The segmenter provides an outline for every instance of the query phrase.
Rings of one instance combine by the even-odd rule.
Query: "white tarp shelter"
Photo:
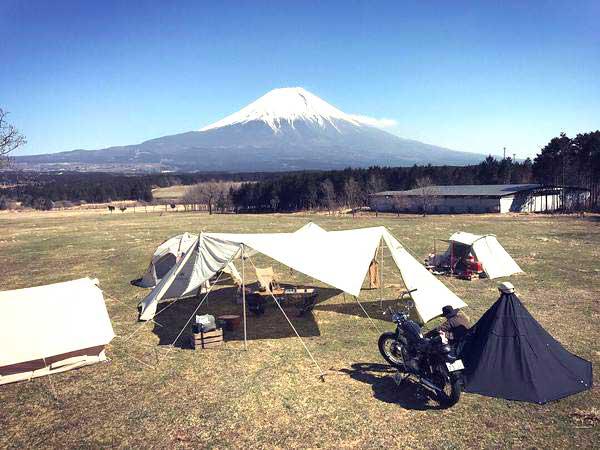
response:
[[[155,287],[169,271],[188,251],[195,243],[198,238],[198,234],[185,233],[171,237],[159,245],[154,252],[148,267],[141,278],[133,283],[137,286],[147,288]],[[309,222],[295,232],[298,233],[316,233],[325,232],[325,230],[313,222]],[[232,262],[223,267],[223,271],[238,283],[241,283],[241,276]],[[177,290],[173,289],[164,299],[168,299],[177,298]],[[247,251],[247,255],[252,254]]]
[[[465,246],[470,247],[470,251],[476,259],[480,262],[485,273],[491,279],[508,276],[517,273],[523,272],[519,266],[500,244],[495,235],[478,235],[465,232],[456,232],[450,237],[449,242],[461,244]]]
[[[326,231],[314,224],[303,227],[304,232],[286,233],[236,234],[228,233],[201,233],[190,252],[183,257],[140,304],[141,311],[140,320],[151,320],[156,313],[157,305],[177,284],[181,297],[194,290],[233,260],[252,251],[261,253],[295,270],[354,296],[358,297],[370,264],[381,242],[387,246],[408,290],[415,290],[412,295],[417,312],[424,323],[441,314],[443,305],[451,305],[455,308],[461,308],[467,305],[420,264],[384,226],[340,231]]]
[[[0,292],[0,385],[73,369],[106,360],[104,348],[115,337],[106,308],[102,292],[97,285],[99,281],[86,278],[77,280],[29,288]]]

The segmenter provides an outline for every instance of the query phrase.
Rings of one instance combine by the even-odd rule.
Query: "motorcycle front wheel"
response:
[[[404,368],[404,361],[402,356],[402,352],[401,345],[397,341],[395,333],[391,332],[384,332],[380,337],[378,341],[378,347],[381,354],[386,361],[392,366],[400,369]]]

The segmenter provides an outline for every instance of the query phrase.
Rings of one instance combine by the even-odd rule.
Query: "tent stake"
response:
[[[245,246],[243,243],[241,247],[242,271],[242,292],[243,312],[243,316],[244,338],[244,350],[247,350],[247,327],[246,304],[245,280],[245,265],[244,261],[245,255]]]

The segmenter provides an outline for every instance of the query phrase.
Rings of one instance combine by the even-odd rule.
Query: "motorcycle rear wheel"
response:
[[[451,407],[457,403],[460,399],[462,388],[461,382],[459,378],[448,374],[445,368],[440,368],[436,377],[436,385],[442,389],[442,391],[436,393],[436,398],[441,407],[447,408]]]
[[[386,361],[392,366],[401,369],[405,368],[404,360],[402,354],[401,345],[397,342],[395,333],[391,332],[384,332],[380,337],[378,341],[378,347],[381,354]]]

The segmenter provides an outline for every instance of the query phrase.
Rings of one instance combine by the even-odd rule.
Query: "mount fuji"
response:
[[[360,116],[345,113],[303,88],[280,88],[271,91],[237,112],[199,130],[152,139],[139,144],[95,150],[77,150],[50,154],[16,157],[16,166],[41,169],[84,170],[148,170],[210,171],[231,172],[284,171],[314,169],[338,169],[348,167],[366,167],[374,165],[405,166],[416,164],[461,165],[476,163],[483,159],[484,155],[456,151],[396,136],[372,125],[372,121]]]

